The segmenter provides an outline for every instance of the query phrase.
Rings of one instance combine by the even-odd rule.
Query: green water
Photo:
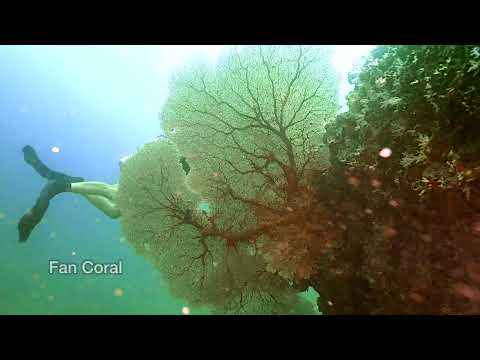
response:
[[[122,235],[119,223],[106,217],[97,210],[89,207],[87,201],[72,194],[66,194],[58,197],[51,205],[42,223],[38,225],[32,238],[25,244],[18,243],[16,225],[18,218],[15,213],[8,214],[8,202],[3,202],[0,212],[0,234],[1,244],[0,261],[2,269],[0,273],[0,314],[9,314],[139,314],[181,315],[184,306],[190,307],[190,315],[208,315],[210,310],[191,307],[186,301],[172,297],[159,272],[141,256],[137,255],[131,246]],[[78,263],[89,258],[97,262],[109,262],[122,260],[124,273],[120,275],[99,275],[73,274],[49,274],[49,260],[57,260],[63,263]],[[302,295],[315,304],[317,295],[314,290],[310,289]],[[208,210],[206,203],[203,209]],[[2,185],[7,186],[5,180]]]

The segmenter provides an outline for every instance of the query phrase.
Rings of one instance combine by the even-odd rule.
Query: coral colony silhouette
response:
[[[190,306],[205,306],[219,314],[279,314],[312,313],[314,309],[298,295],[310,287],[319,292],[318,309],[325,314],[480,314],[480,99],[479,94],[480,46],[398,46],[376,47],[363,64],[349,75],[354,88],[348,97],[348,111],[338,114],[338,78],[331,64],[332,48],[315,46],[248,46],[227,51],[215,68],[197,64],[177,75],[171,83],[170,94],[160,118],[165,136],[145,145],[123,163],[117,198],[125,238],[163,274],[174,295],[187,299]],[[37,171],[50,174],[40,164]]]
[[[296,47],[248,47],[240,53],[233,51],[222,59],[214,71],[200,66],[176,78],[161,118],[168,142],[151,143],[129,161],[120,183],[120,202],[126,214],[122,222],[128,239],[166,275],[174,292],[195,304],[209,306],[221,313],[290,313],[299,305],[297,293],[311,286],[319,292],[318,308],[326,314],[445,313],[478,313],[480,304],[480,188],[479,100],[476,90],[480,59],[478,46],[382,46],[375,49],[367,62],[349,77],[355,88],[348,98],[349,111],[336,116],[336,79],[328,61],[331,55],[326,48]],[[176,161],[180,155],[187,158],[190,172],[187,177]],[[209,203],[209,212],[198,210],[200,201]]]

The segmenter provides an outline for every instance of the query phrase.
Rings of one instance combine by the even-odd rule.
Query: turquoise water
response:
[[[19,244],[16,225],[18,220],[33,204],[44,182],[23,160],[21,149],[26,143],[34,146],[42,160],[53,169],[82,176],[87,179],[115,183],[119,174],[118,159],[134,150],[144,142],[159,134],[158,108],[147,103],[162,102],[162,91],[154,91],[155,82],[141,66],[127,74],[118,50],[95,47],[20,47],[0,46],[0,53],[0,165],[0,283],[0,314],[180,314],[184,303],[171,297],[159,274],[144,258],[137,256],[122,236],[119,222],[106,217],[83,198],[72,194],[62,194],[53,199],[42,223],[37,226],[26,244]],[[101,262],[124,260],[124,275],[48,275],[48,262],[53,259],[68,262],[79,262],[88,259]],[[51,152],[51,146],[59,146],[60,153]]]
[[[45,182],[23,160],[22,147],[28,144],[33,146],[42,160],[53,169],[94,181],[117,183],[119,174],[118,159],[133,152],[144,143],[160,135],[158,114],[167,94],[166,88],[168,77],[151,71],[152,48],[139,46],[134,52],[126,53],[123,47],[0,46],[0,310],[0,314],[181,314],[183,306],[189,306],[181,299],[173,298],[158,272],[142,257],[137,255],[122,235],[119,222],[108,218],[81,197],[71,193],[61,194],[53,199],[42,223],[37,226],[26,244],[18,243],[17,221],[34,203]],[[101,262],[123,261],[125,272],[121,275],[72,275],[48,274],[48,264],[51,259],[66,262],[80,262],[86,259]],[[207,310],[191,308],[190,314],[207,314]],[[311,290],[306,296],[314,302],[317,295]],[[55,146],[61,150],[57,153],[50,150]]]

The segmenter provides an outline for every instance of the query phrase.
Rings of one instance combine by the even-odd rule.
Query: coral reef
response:
[[[337,79],[330,62],[332,49],[328,47],[290,46],[248,46],[226,52],[215,68],[196,63],[172,80],[170,94],[162,113],[162,126],[167,139],[146,146],[125,163],[120,180],[118,201],[123,213],[122,223],[127,238],[141,254],[149,258],[164,275],[174,294],[185,299],[195,306],[206,306],[219,313],[236,314],[285,314],[307,310],[300,297],[296,282],[307,279],[317,270],[314,263],[319,254],[316,239],[329,231],[321,222],[328,220],[328,212],[315,203],[314,192],[310,185],[312,175],[322,161],[316,157],[321,143],[320,132],[325,123],[334,119],[338,107],[336,90]],[[200,209],[200,203],[208,203],[208,212]]]
[[[330,261],[321,260],[324,265],[311,283],[324,298],[319,305],[324,312],[334,314],[355,313],[378,314],[467,314],[480,312],[480,223],[480,106],[478,66],[480,48],[475,46],[383,46],[376,48],[364,66],[350,77],[356,88],[348,97],[349,111],[338,116],[336,121],[327,125],[324,141],[329,147],[331,164],[328,173],[318,179],[319,193],[318,200],[333,207],[346,228],[343,243],[336,244]],[[381,153],[384,148],[390,149],[386,157]]]
[[[282,314],[308,311],[297,295],[310,286],[319,293],[319,310],[327,314],[480,314],[480,98],[479,94],[480,46],[382,46],[375,49],[365,63],[349,76],[355,87],[348,98],[349,111],[336,116],[337,83],[329,61],[331,49],[318,47],[251,47],[227,53],[215,68],[196,66],[175,77],[162,117],[166,140],[148,145],[126,163],[119,186],[119,199],[126,236],[139,252],[149,258],[165,276],[174,294],[187,299],[193,305],[208,306],[219,313],[249,314],[254,313]],[[208,202],[208,212],[199,207]]]

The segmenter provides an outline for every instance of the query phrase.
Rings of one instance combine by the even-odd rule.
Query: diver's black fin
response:
[[[30,235],[36,225],[40,222],[49,206],[49,201],[43,202],[37,202],[34,207],[29,210],[20,220],[18,224],[19,238],[19,242],[26,242]]]
[[[32,166],[37,172],[41,176],[49,180],[56,180],[63,181],[71,183],[79,182],[83,182],[85,180],[81,177],[74,177],[58,172],[52,170],[47,167],[39,158],[32,146],[28,145],[22,148],[25,162]]]
[[[35,204],[20,220],[18,224],[19,238],[19,242],[26,242],[34,228],[40,222],[49,206],[49,201],[57,194],[70,190],[70,182],[58,180],[56,181],[49,181],[42,190]]]
[[[45,185],[40,194],[39,199],[40,200],[44,199],[48,201],[58,194],[63,192],[70,191],[71,187],[71,183],[63,179],[60,180],[49,181],[46,185]]]

